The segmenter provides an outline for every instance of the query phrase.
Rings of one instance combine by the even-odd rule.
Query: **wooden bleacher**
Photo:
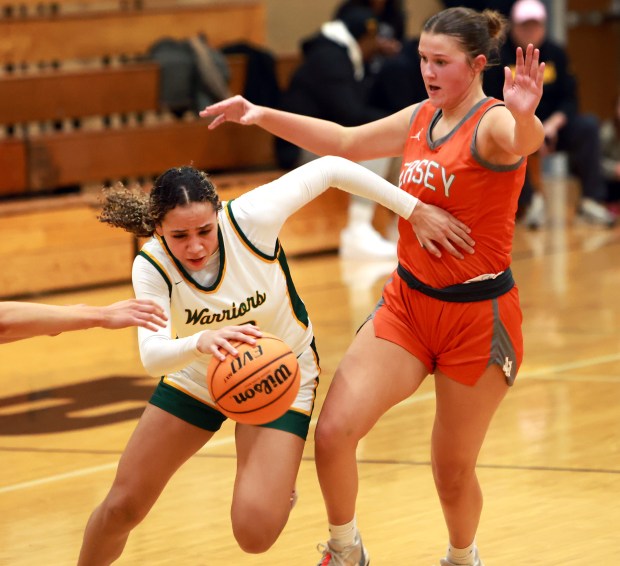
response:
[[[159,101],[159,66],[143,58],[149,47],[163,37],[187,38],[202,32],[213,47],[242,41],[263,47],[265,40],[264,5],[253,1],[183,5],[166,3],[175,0],[143,0],[132,2],[109,0],[61,0],[48,5],[22,2],[20,7],[37,8],[35,15],[22,9],[0,16],[0,168],[0,259],[4,267],[0,280],[0,298],[17,297],[128,281],[137,243],[131,235],[97,222],[98,203],[91,190],[68,195],[54,193],[66,186],[100,185],[122,179],[148,180],[171,166],[190,163],[211,173],[224,201],[280,175],[275,163],[272,136],[260,129],[229,124],[209,132],[204,121],[192,116],[176,119],[162,112]],[[332,189],[289,220],[281,236],[289,256],[338,248],[338,233],[345,223],[348,196]],[[231,93],[243,93],[248,60],[242,55],[228,55]],[[277,57],[276,74],[282,88],[297,65],[297,56]]]
[[[157,65],[152,63],[135,63],[120,67],[62,71],[32,75],[10,75],[0,78],[0,124],[8,124],[52,120],[62,120],[72,118],[142,111],[146,109],[154,110],[158,108],[159,69]]]
[[[12,194],[25,191],[27,187],[26,145],[23,140],[15,139],[0,140],[0,170],[2,173],[0,176],[0,196],[4,194]]]
[[[17,65],[47,61],[75,60],[144,54],[152,44],[163,37],[188,38],[203,33],[213,47],[218,47],[222,44],[243,41],[261,46],[265,45],[265,7],[259,2],[228,2],[230,3],[161,7],[131,11],[87,11],[75,13],[37,17],[0,19],[0,65]]]
[[[226,4],[172,6],[130,11],[89,11],[60,15],[0,19],[0,64],[14,70],[40,63],[45,70],[37,73],[14,73],[3,76],[0,81],[0,124],[29,123],[50,120],[77,119],[88,116],[152,112],[160,112],[158,97],[159,72],[157,66],[140,62],[152,44],[163,37],[188,38],[202,33],[213,46],[240,41],[262,46],[265,37],[264,8],[259,2],[237,2]],[[255,128],[247,128],[241,134],[230,127],[208,137],[202,121],[191,126],[180,122],[164,123],[157,121],[119,129],[106,128],[95,131],[76,128],[69,132],[47,131],[24,140],[25,148],[13,140],[0,142],[1,153],[8,145],[13,152],[21,150],[28,158],[26,176],[4,181],[0,190],[4,194],[26,190],[38,191],[120,177],[154,175],[175,164],[184,155],[198,167],[215,168],[274,167],[271,136]],[[132,62],[118,68],[109,66],[93,69],[75,68],[75,62],[105,60],[120,56]],[[236,58],[231,88],[234,92],[243,85],[244,63]],[[242,148],[253,147],[259,151],[231,151],[237,142]],[[166,159],[160,161],[164,148],[173,148]],[[44,67],[51,62],[61,67],[58,71]]]
[[[176,121],[165,123],[159,122],[120,129],[108,128],[95,130],[75,129],[69,132],[54,132],[34,136],[25,142],[30,159],[26,180],[21,173],[15,180],[4,180],[0,191],[9,193],[12,185],[15,193],[28,189],[34,191],[117,178],[152,175],[178,163],[189,162],[208,170],[275,166],[271,136],[258,128],[244,128],[233,125],[210,132],[203,121],[197,119],[190,122]],[[107,116],[116,114],[156,112],[160,110],[158,97],[159,69],[158,64],[138,62],[120,67],[62,71],[47,74],[7,76],[0,80],[0,123],[8,124],[37,121],[59,121],[98,115]],[[243,92],[246,63],[245,57],[233,55],[228,57],[231,74],[230,88],[232,93]],[[0,143],[13,153],[25,151],[23,142],[12,139]]]

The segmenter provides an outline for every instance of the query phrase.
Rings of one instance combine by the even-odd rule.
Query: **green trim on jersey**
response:
[[[137,253],[144,258],[155,267],[155,269],[159,272],[166,283],[168,287],[169,292],[169,296],[171,296],[172,290],[172,283],[168,275],[155,259],[142,250]]]
[[[221,282],[225,271],[225,249],[223,236],[220,228],[218,224],[218,246],[220,253],[218,274],[213,284],[207,287],[203,286],[196,282],[190,274],[186,270],[178,259],[171,252],[164,237],[157,235],[156,237],[161,244],[169,258],[172,260],[182,276],[190,285],[202,291],[211,292],[217,289]]]
[[[320,359],[316,345],[316,341],[314,335],[313,337],[310,346],[310,347],[314,353],[316,359],[316,363],[320,370]],[[318,379],[317,377],[317,381],[318,383]]]
[[[284,251],[280,243],[279,238],[276,242],[275,255],[269,255],[262,252],[255,247],[242,231],[237,222],[232,211],[231,205],[233,200],[227,202],[226,207],[226,211],[235,231],[245,244],[256,254],[263,259],[271,261],[277,259],[284,274],[286,280],[288,293],[291,299],[291,303],[296,317],[306,328],[309,324],[309,317],[305,305],[297,292],[291,276],[290,271]]]
[[[291,276],[290,271],[284,250],[281,247],[278,255],[278,260],[281,268],[285,276],[287,284],[288,292],[294,312],[298,320],[307,328],[309,324],[309,317],[304,302],[298,294]]]
[[[271,255],[267,254],[256,248],[243,232],[237,222],[232,211],[231,205],[234,199],[227,202],[226,207],[226,211],[235,231],[244,243],[258,256],[266,260],[273,261],[277,256],[281,248],[280,242],[277,238],[276,242],[275,253]]]

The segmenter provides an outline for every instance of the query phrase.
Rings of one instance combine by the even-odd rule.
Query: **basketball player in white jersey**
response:
[[[289,411],[276,421],[260,426],[237,424],[235,437],[238,460],[231,514],[234,535],[241,548],[250,554],[268,551],[286,524],[291,508],[291,499],[309,426],[320,368],[311,324],[304,304],[294,286],[278,234],[286,219],[331,186],[377,201],[409,221],[419,233],[430,234],[454,255],[460,256],[454,245],[472,252],[468,228],[441,209],[426,205],[359,165],[337,157],[323,157],[290,172],[279,179],[222,204],[207,175],[191,167],[172,168],[159,177],[150,194],[122,188],[108,190],[100,220],[142,236],[151,236],[134,261],[132,276],[136,297],[156,301],[169,317],[165,329],[139,329],[138,336],[142,362],[149,373],[161,379],[119,463],[117,474],[109,494],[93,513],[87,525],[79,561],[82,566],[108,565],[120,556],[131,530],[145,517],[176,470],[211,439],[226,418],[217,410],[206,386],[206,369],[212,355],[222,359],[237,352],[230,342],[235,339],[252,344],[263,330],[282,338],[297,355],[301,371],[301,388]]]

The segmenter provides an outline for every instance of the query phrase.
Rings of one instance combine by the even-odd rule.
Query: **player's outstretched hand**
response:
[[[512,113],[515,118],[526,117],[533,115],[540,101],[543,91],[543,83],[545,63],[539,62],[540,54],[539,50],[534,48],[532,44],[529,44],[524,55],[522,47],[517,47],[516,56],[516,67],[514,77],[508,67],[504,67],[504,84],[503,95],[506,108]]]
[[[408,220],[412,225],[415,233],[421,246],[427,251],[438,258],[442,255],[438,245],[442,247],[449,253],[459,259],[464,259],[462,251],[473,255],[475,242],[469,235],[470,231],[469,227],[441,208],[419,201]]]
[[[213,129],[225,122],[231,122],[243,125],[251,125],[256,123],[262,111],[261,107],[251,103],[240,95],[237,95],[206,107],[205,109],[199,112],[200,116],[205,118],[214,117],[208,126],[209,129]]]
[[[246,324],[237,326],[229,326],[216,330],[206,330],[202,332],[198,340],[197,348],[201,352],[205,354],[213,355],[221,361],[225,359],[227,354],[234,356],[238,356],[238,350],[229,342],[234,341],[246,342],[251,345],[256,344],[256,338],[262,337],[262,334],[258,327],[252,324]]]
[[[102,307],[102,318],[101,327],[109,329],[118,329],[133,326],[140,326],[155,331],[160,327],[166,327],[167,317],[162,307],[152,300],[134,299],[128,299]]]

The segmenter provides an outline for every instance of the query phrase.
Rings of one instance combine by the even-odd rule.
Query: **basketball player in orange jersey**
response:
[[[165,315],[160,306],[150,300],[129,299],[104,306],[74,305],[50,305],[28,302],[10,301],[0,302],[0,344],[43,335],[54,336],[64,332],[99,327],[109,329],[118,329],[134,326],[141,326],[154,330],[159,326],[165,326]]]
[[[355,508],[358,485],[356,445],[388,409],[413,394],[430,372],[435,374],[436,412],[431,441],[432,470],[449,535],[448,550],[440,565],[483,565],[474,541],[482,509],[482,493],[476,474],[476,459],[495,411],[513,383],[522,359],[521,313],[517,291],[509,267],[518,196],[524,177],[527,157],[543,143],[544,129],[534,113],[541,97],[544,66],[532,44],[524,52],[518,47],[515,77],[505,68],[504,103],[484,96],[481,75],[504,36],[506,21],[498,13],[457,7],[441,11],[425,22],[419,44],[420,63],[428,99],[383,119],[362,126],[350,128],[253,105],[238,96],[206,108],[200,115],[213,117],[211,129],[227,121],[257,125],[317,154],[341,155],[355,161],[402,155],[400,186],[405,191],[449,211],[471,228],[476,252],[461,259],[441,253],[436,243],[400,220],[398,250],[399,266],[384,288],[383,297],[372,317],[360,330],[337,369],[318,422],[316,433],[316,465],[329,520],[330,539],[322,550],[321,566],[366,566],[370,561],[356,526]]]
[[[295,482],[312,413],[319,372],[312,325],[295,287],[277,234],[288,217],[332,185],[380,203],[412,222],[416,230],[444,241],[456,256],[473,251],[467,227],[439,208],[425,204],[361,166],[338,157],[322,157],[223,205],[207,175],[191,167],[171,168],[158,178],[150,194],[120,187],[107,191],[100,219],[144,237],[151,236],[134,261],[132,277],[136,297],[155,301],[169,318],[165,329],[138,329],[140,356],[147,372],[161,378],[121,458],[112,488],[101,505],[95,509],[86,528],[79,562],[81,566],[108,565],[121,555],[131,530],[147,515],[175,471],[215,435],[226,417],[216,408],[207,388],[207,367],[213,355],[222,360],[237,353],[230,341],[237,340],[253,344],[263,330],[284,340],[297,356],[301,375],[300,389],[287,414],[263,426],[236,423],[235,435],[237,459],[231,514],[234,535],[241,548],[248,553],[263,553],[274,543],[287,522],[292,505]],[[209,485],[202,495],[209,501]]]

